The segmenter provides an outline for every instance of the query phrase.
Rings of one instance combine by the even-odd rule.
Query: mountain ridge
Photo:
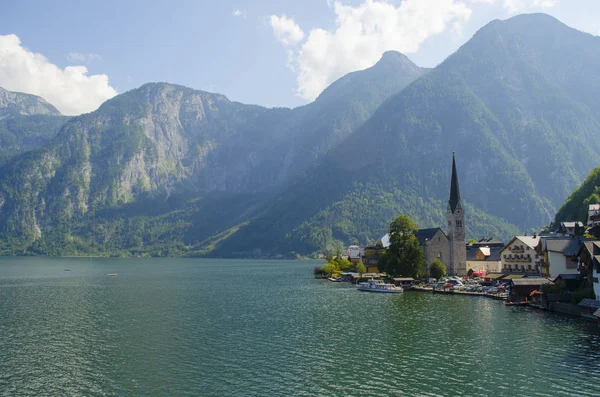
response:
[[[88,222],[90,218],[109,209],[130,211],[131,204],[136,203],[143,207],[158,200],[184,196],[198,206],[189,210],[197,214],[197,208],[214,208],[213,200],[223,199],[219,192],[225,193],[233,205],[243,198],[251,202],[279,183],[287,156],[294,147],[294,140],[310,131],[324,140],[320,152],[326,152],[340,137],[333,137],[330,142],[321,126],[335,123],[339,114],[347,125],[339,130],[346,133],[369,116],[369,109],[375,109],[387,94],[377,93],[366,107],[357,106],[349,110],[344,106],[336,106],[336,100],[346,104],[347,96],[332,94],[328,101],[330,111],[324,113],[308,105],[295,111],[283,108],[272,109],[232,102],[224,96],[166,83],[149,83],[105,101],[97,111],[70,119],[52,141],[45,146],[21,156],[0,169],[0,219],[4,225],[3,234],[8,237],[20,236],[19,241],[26,246],[44,239],[43,232],[71,235],[81,222]],[[393,71],[374,80],[387,87],[388,96],[398,84]],[[320,115],[317,124],[307,124],[300,116],[313,113]],[[294,172],[301,173],[311,162],[296,163]],[[227,214],[236,220],[249,210],[238,206],[239,214]],[[368,87],[370,83],[359,81],[356,86]],[[221,224],[221,219],[209,221]]]
[[[56,108],[41,97],[35,95],[18,92],[12,92],[0,87],[0,117],[10,114],[15,115],[47,115],[60,116],[61,114]]]
[[[0,252],[65,254],[92,252],[96,254],[254,256],[309,254],[335,249],[344,244],[366,244],[381,236],[395,215],[406,212],[423,228],[443,225],[450,178],[449,153],[455,150],[469,237],[488,235],[504,238],[547,223],[562,201],[600,159],[600,116],[592,92],[600,92],[600,79],[580,75],[600,68],[600,42],[544,16],[523,17],[490,23],[433,70],[419,68],[403,55],[388,51],[374,67],[339,78],[312,103],[295,109],[263,107],[232,102],[224,96],[163,83],[150,83],[110,99],[95,112],[70,119],[50,143],[15,158],[0,169]],[[539,23],[542,36],[528,34]]]

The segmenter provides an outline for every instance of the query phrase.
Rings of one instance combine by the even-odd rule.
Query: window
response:
[[[456,226],[458,227],[462,227],[462,220],[456,220]]]

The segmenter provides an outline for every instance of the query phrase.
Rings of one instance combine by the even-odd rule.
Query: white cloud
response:
[[[544,9],[553,7],[557,4],[558,0],[503,0],[503,5],[508,11],[512,13],[516,13],[538,9]]]
[[[90,63],[90,62],[98,60],[102,60],[102,57],[98,54],[94,53],[90,53],[86,54],[78,52],[71,52],[67,54],[67,61],[72,62]]]
[[[330,84],[338,78],[350,72],[370,67],[378,61],[383,53],[388,50],[397,50],[404,53],[413,53],[419,50],[422,43],[429,37],[449,30],[454,34],[460,34],[461,28],[470,19],[471,11],[462,1],[450,0],[431,0],[403,1],[397,6],[388,1],[366,0],[358,6],[345,5],[337,0],[332,6],[336,16],[336,21],[334,30],[313,29],[295,56],[292,62],[297,73],[298,94],[305,99],[313,100]],[[302,31],[292,19],[271,16],[271,24],[278,39],[286,45],[301,42],[303,35]],[[281,31],[291,32],[281,37]]]
[[[68,66],[62,69],[51,63],[41,54],[32,52],[23,47],[18,36],[13,35],[0,35],[0,86],[11,91],[23,92],[41,96],[60,110],[64,115],[76,115],[94,110],[106,100],[116,95],[116,91],[109,83],[108,76],[103,74],[89,75],[86,66]]]
[[[235,9],[232,14],[237,17],[241,17],[245,18],[246,16],[246,15],[245,11],[239,9]]]
[[[286,45],[293,45],[299,43],[304,37],[304,33],[300,27],[294,22],[294,20],[283,15],[280,17],[271,14],[269,21],[275,35],[279,41]]]

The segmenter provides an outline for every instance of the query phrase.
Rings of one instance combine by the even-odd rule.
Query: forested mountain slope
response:
[[[488,235],[506,239],[513,233],[546,224],[569,193],[600,160],[600,127],[597,101],[593,95],[600,90],[600,80],[594,70],[600,70],[600,38],[576,31],[547,15],[535,14],[518,16],[506,21],[495,21],[484,27],[467,43],[444,62],[383,104],[367,122],[330,153],[325,161],[306,179],[292,183],[258,216],[220,244],[215,254],[244,253],[260,248],[264,252],[296,251],[311,252],[345,243],[368,243],[382,235],[391,219],[401,213],[409,213],[422,227],[442,225],[449,184],[451,151],[456,151],[462,196],[467,204],[467,228],[469,237]]]
[[[58,253],[95,250],[112,252],[134,248],[149,247],[201,242],[236,224],[250,215],[254,204],[259,204],[271,191],[287,179],[288,169],[293,169],[292,175],[301,174],[324,154],[368,118],[381,103],[425,72],[399,53],[388,53],[372,68],[346,76],[335,83],[314,103],[298,109],[271,109],[232,102],[223,96],[163,83],[152,83],[110,99],[96,111],[69,120],[49,144],[16,158],[0,169],[0,226],[6,252],[20,251]],[[127,226],[135,219],[150,227],[148,232]]]
[[[0,87],[0,166],[17,154],[45,145],[54,137],[60,128],[69,117],[61,116],[59,111],[40,97],[22,93],[8,91]]]

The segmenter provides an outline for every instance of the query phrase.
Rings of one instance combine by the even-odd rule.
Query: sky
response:
[[[373,66],[386,50],[396,50],[405,54],[419,66],[434,67],[459,48],[479,29],[494,19],[506,19],[521,13],[545,12],[574,28],[600,36],[600,0],[259,0],[180,0],[176,1],[146,0],[59,1],[55,2],[0,0],[0,88],[42,96],[66,115],[75,115],[92,111],[107,99],[150,82],[167,82],[223,94],[234,101],[271,107],[296,107],[311,102],[331,83],[347,73]]]

